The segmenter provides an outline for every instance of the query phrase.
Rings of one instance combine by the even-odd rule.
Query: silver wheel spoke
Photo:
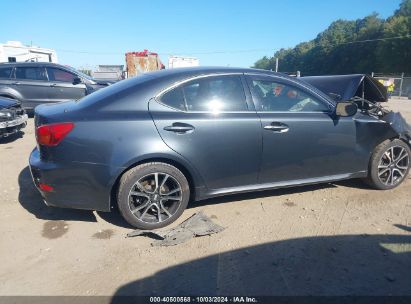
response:
[[[136,196],[144,197],[148,199],[149,199],[149,195],[145,193],[142,192],[132,191],[131,190],[130,194]]]
[[[400,177],[404,177],[404,173],[402,172],[400,171],[402,170],[397,169],[393,169],[393,172],[397,172],[402,176]]]
[[[158,182],[158,173],[154,173],[155,183],[155,188],[154,192],[157,192],[158,190],[159,183]]]
[[[387,168],[390,166],[388,165],[380,165],[379,164],[378,169],[382,169]]]
[[[401,161],[406,158],[408,158],[408,155],[406,154],[400,158],[396,161],[397,164]]]
[[[387,172],[387,171],[391,171],[389,170],[391,169],[387,168],[379,172],[379,176],[380,176]]]
[[[177,197],[171,196],[162,196],[161,199],[161,201],[174,200],[178,201],[181,200],[181,196],[175,196]]]
[[[147,203],[142,204],[135,208],[130,211],[134,214],[135,214],[142,209],[150,205],[152,203],[149,201],[145,202]]]
[[[158,222],[161,222],[162,220],[161,215],[161,211],[158,205],[155,205],[157,209],[157,212]]]
[[[397,162],[402,159],[402,158],[406,156],[407,153],[406,152],[405,149],[401,149],[401,151],[398,156],[399,157],[394,158],[394,161]],[[405,155],[402,154],[404,154],[405,152]]]
[[[390,183],[391,174],[391,170],[388,170],[388,175],[385,180],[385,181],[382,182],[387,185]]]
[[[160,201],[160,206],[162,210],[166,213],[168,217],[171,217],[172,216],[170,212],[165,208],[162,201]]]
[[[408,168],[408,166],[403,166],[397,165],[396,167],[401,170],[405,170],[405,172]]]
[[[148,205],[143,212],[138,218],[141,219],[143,218],[152,205],[153,204],[148,204]]]
[[[162,196],[164,195],[165,196],[169,196],[170,195],[178,192],[182,190],[179,188],[177,188],[173,190],[166,193],[163,193]]]
[[[161,184],[159,188],[159,194],[161,194],[161,190],[164,186],[166,182],[169,177],[168,173],[167,175],[166,173],[165,176],[162,182],[161,183]]]

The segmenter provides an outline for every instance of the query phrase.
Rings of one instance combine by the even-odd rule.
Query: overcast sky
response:
[[[354,19],[363,17],[374,12],[385,18],[391,15],[400,4],[401,0],[343,0],[327,1],[323,0],[243,1],[203,0],[205,1],[130,1],[111,1],[105,0],[95,1],[73,0],[66,1],[30,0],[16,0],[2,2],[2,16],[0,20],[0,43],[15,40],[56,50],[60,63],[76,67],[103,64],[124,64],[124,53],[130,51],[141,51],[145,49],[159,53],[162,60],[166,63],[169,55],[189,55],[199,58],[201,65],[231,66],[248,67],[264,55],[271,56],[277,49],[291,47],[300,42],[312,39],[336,19]]]

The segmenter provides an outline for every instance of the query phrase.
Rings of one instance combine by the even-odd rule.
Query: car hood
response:
[[[94,85],[107,86],[112,84],[115,82],[108,80],[104,80],[92,79]]]
[[[21,104],[19,102],[13,99],[6,98],[4,97],[0,97],[0,109],[5,108],[7,108]]]
[[[388,100],[386,88],[376,79],[364,74],[355,74],[351,75],[341,75],[319,76],[313,76],[301,77],[300,79],[310,84],[334,99],[337,101],[347,101],[355,97],[359,97],[367,100],[373,103],[381,102],[385,102]]]

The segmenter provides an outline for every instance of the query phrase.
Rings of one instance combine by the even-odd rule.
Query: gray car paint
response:
[[[47,203],[56,206],[109,211],[121,175],[129,168],[143,162],[154,161],[168,162],[179,168],[188,177],[193,193],[193,199],[198,200],[224,194],[329,181],[366,176],[369,158],[375,146],[387,138],[408,137],[392,127],[392,121],[384,121],[359,112],[353,117],[336,117],[334,112],[335,102],[313,87],[298,80],[271,72],[248,69],[198,67],[194,68],[167,70],[150,73],[120,82],[87,96],[79,101],[40,106],[36,108],[35,126],[58,122],[74,122],[75,127],[57,147],[37,147],[30,156],[30,166],[35,183],[43,182],[54,186],[54,192],[40,192]],[[274,113],[258,113],[253,109],[246,113],[221,113],[217,118],[208,113],[189,113],[172,109],[162,104],[158,98],[164,90],[194,77],[230,74],[258,74],[265,77],[278,77],[297,84],[309,94],[315,94],[330,105],[331,113],[304,114],[300,116]],[[263,129],[264,125],[274,120],[280,120],[288,123],[292,132],[273,134]],[[165,131],[164,127],[177,122],[193,125],[194,131],[187,134],[175,134]],[[244,81],[248,102],[252,102],[250,91]]]
[[[25,109],[33,109],[40,104],[49,103],[53,103],[79,99],[99,89],[107,86],[108,84],[84,78],[81,74],[70,68],[58,64],[50,63],[4,63],[0,64],[0,67],[4,67],[9,66],[14,68],[9,79],[0,78],[0,96],[2,96],[15,99],[20,101]],[[38,80],[20,79],[16,78],[15,69],[17,67],[34,67],[44,69],[47,76],[46,69],[49,68],[56,68],[75,75],[81,79],[83,83],[75,84],[69,82],[45,80]]]

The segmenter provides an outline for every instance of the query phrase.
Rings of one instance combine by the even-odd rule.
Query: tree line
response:
[[[403,0],[393,15],[386,19],[380,18],[376,12],[364,18],[351,21],[347,20],[339,20],[332,22],[330,26],[311,41],[303,42],[292,48],[278,50],[272,58],[264,57],[255,62],[254,67],[262,69],[275,70],[275,59],[279,58],[279,71],[290,72],[301,71],[303,75],[340,74],[363,73],[379,72],[384,73],[400,73],[404,72],[411,75],[411,0]]]

